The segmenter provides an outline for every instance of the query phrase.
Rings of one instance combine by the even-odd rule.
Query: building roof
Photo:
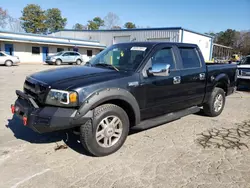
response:
[[[87,32],[119,32],[123,31],[121,32],[128,31],[144,31],[161,30],[182,30],[194,33],[205,36],[212,38],[214,38],[213,36],[202,33],[187,29],[180,27],[161,27],[157,28],[141,28],[125,29],[108,29],[92,30],[79,30],[69,29],[65,29],[57,31],[57,32],[64,31],[70,31]]]
[[[85,47],[100,48],[102,49],[106,47],[105,45],[101,45],[98,41],[86,40],[71,38],[63,37],[59,37],[43,35],[34,34],[24,33],[17,33],[13,32],[3,31],[0,30],[0,41],[9,41],[18,42],[35,43],[42,44],[61,45],[72,46]]]

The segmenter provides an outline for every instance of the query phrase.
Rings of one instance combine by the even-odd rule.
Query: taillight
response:
[[[25,127],[27,124],[28,118],[25,116],[23,116],[23,123]]]
[[[15,112],[15,106],[13,105],[11,105],[11,111],[13,115]]]

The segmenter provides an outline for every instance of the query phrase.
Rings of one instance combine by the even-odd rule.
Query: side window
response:
[[[92,57],[92,50],[87,50],[87,55],[88,57]]]
[[[70,52],[70,56],[75,56],[78,55],[74,52]]]
[[[33,45],[32,50],[32,54],[40,54],[40,47],[34,47]]]
[[[57,52],[65,51],[64,50],[64,48],[57,48]]]
[[[181,57],[182,59],[183,64],[183,68],[187,69],[190,68],[199,68],[201,67],[201,63],[197,52],[196,48],[179,48]]]
[[[171,48],[164,48],[160,50],[155,53],[151,59],[152,63],[152,65],[155,64],[163,64],[167,65],[168,64],[170,65],[170,69],[172,70],[176,69],[176,65],[174,59],[173,53]]]
[[[0,52],[0,57],[2,56],[6,56],[4,54]]]
[[[67,52],[62,55],[64,56],[70,56],[70,54],[71,53]]]

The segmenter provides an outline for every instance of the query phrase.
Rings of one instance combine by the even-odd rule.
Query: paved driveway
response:
[[[212,187],[217,188],[224,187],[228,188],[243,187],[250,187],[250,153],[248,147],[250,147],[250,93],[240,92],[228,97],[225,109],[221,116],[214,118],[205,117],[201,115],[191,115],[159,127],[142,132],[131,134],[122,148],[114,154],[106,157],[98,158],[87,156],[75,137],[69,135],[68,140],[63,133],[39,135],[24,127],[19,120],[12,118],[10,111],[10,105],[16,99],[15,90],[21,89],[26,76],[34,72],[56,67],[43,65],[21,65],[17,67],[0,67],[0,84],[1,88],[0,99],[0,187],[106,187],[172,187]]]

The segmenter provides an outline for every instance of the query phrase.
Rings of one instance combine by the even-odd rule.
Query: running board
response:
[[[146,120],[143,121],[139,124],[133,127],[134,130],[143,130],[158,126],[166,123],[172,121],[179,119],[182,117],[199,112],[200,110],[200,108],[196,106],[195,106],[183,110],[171,113],[153,118]]]

